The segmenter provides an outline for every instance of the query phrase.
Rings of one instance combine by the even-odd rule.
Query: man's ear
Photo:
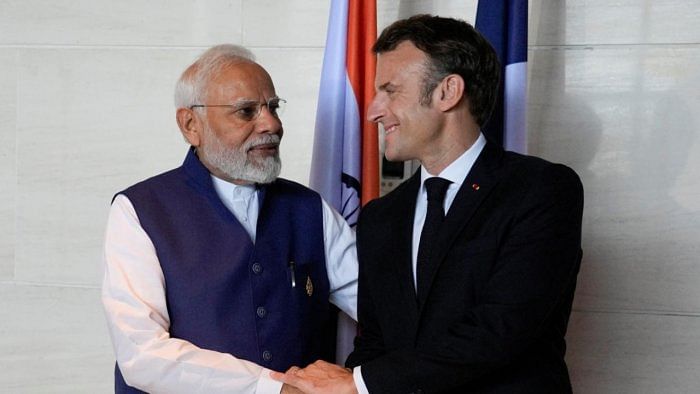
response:
[[[202,124],[199,118],[195,114],[193,109],[185,108],[178,108],[176,112],[176,120],[182,134],[186,141],[190,143],[192,146],[197,147],[200,145],[201,141],[200,141],[202,129]]]
[[[437,102],[437,106],[441,111],[445,112],[450,110],[459,104],[464,96],[464,92],[465,86],[463,78],[459,75],[455,74],[450,74],[443,79],[438,86],[439,94]]]

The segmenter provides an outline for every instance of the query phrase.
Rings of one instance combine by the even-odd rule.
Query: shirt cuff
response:
[[[270,370],[264,368],[258,380],[258,383],[255,392],[257,394],[280,394],[283,383],[275,380],[270,377]]]
[[[361,370],[361,366],[360,366],[353,368],[353,378],[358,394],[369,394],[369,392],[362,377]]]

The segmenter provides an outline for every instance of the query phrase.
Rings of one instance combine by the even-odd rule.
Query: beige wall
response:
[[[655,393],[696,392],[700,386],[700,248],[700,73],[697,68],[700,57],[700,1],[655,0],[596,1],[533,1],[530,17],[530,58],[529,147],[531,153],[569,164],[581,175],[585,187],[584,256],[569,332],[568,359],[576,390],[585,393]]]
[[[180,164],[186,149],[173,118],[172,87],[181,70],[207,46],[227,41],[248,45],[272,74],[279,94],[288,99],[283,147],[284,176],[307,184],[316,102],[329,5],[326,0],[151,1],[0,1],[0,349],[0,351],[0,392],[110,392],[113,357],[99,302],[100,255],[107,210],[112,194],[136,181]],[[584,260],[570,326],[568,355],[575,391],[585,393],[695,392],[700,385],[700,234],[700,71],[700,2],[692,0],[559,1],[533,0],[530,7],[529,72],[529,152],[574,167],[585,184]],[[405,13],[425,10],[472,20],[475,1],[378,1],[380,28]]]

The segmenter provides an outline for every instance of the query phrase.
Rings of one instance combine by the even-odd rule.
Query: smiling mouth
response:
[[[396,124],[392,125],[388,127],[385,127],[385,132],[387,135],[390,134],[394,132],[398,129],[398,125]]]

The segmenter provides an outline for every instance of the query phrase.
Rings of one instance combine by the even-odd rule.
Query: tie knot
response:
[[[432,177],[425,180],[424,182],[426,189],[428,202],[433,201],[442,203],[444,199],[446,191],[448,187],[452,182],[446,179],[438,177]]]

